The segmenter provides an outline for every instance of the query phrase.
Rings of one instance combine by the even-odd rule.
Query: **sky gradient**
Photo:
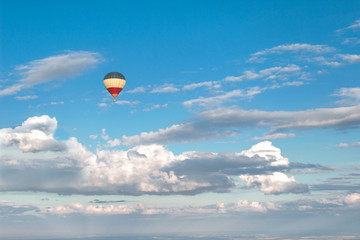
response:
[[[360,1],[354,1],[140,1],[0,1],[0,237],[34,237],[57,238],[154,234],[181,235],[225,239],[232,234],[240,238],[297,239],[308,236],[321,239],[360,238],[360,137]],[[104,75],[112,71],[121,72],[128,81],[115,103],[103,84]]]

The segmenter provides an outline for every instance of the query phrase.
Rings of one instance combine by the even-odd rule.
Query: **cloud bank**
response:
[[[192,195],[207,192],[228,192],[233,189],[245,186],[237,183],[239,179],[247,183],[245,188],[256,188],[267,194],[300,193],[309,191],[307,186],[296,182],[294,177],[288,177],[285,173],[295,166],[290,165],[288,159],[283,157],[280,150],[267,141],[256,144],[251,149],[236,153],[219,153],[194,151],[186,152],[177,155],[160,145],[139,145],[127,150],[98,150],[94,153],[88,150],[74,137],[64,141],[55,140],[54,136],[57,126],[57,120],[45,115],[27,119],[22,125],[14,128],[5,128],[0,130],[0,145],[1,149],[0,162],[1,172],[0,191],[38,191],[53,192],[63,194],[125,194],[130,195],[153,194],[183,194]],[[103,129],[102,138],[108,141],[105,128]],[[109,148],[119,145],[108,142]]]

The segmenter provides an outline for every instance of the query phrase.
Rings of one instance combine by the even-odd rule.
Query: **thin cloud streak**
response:
[[[6,87],[0,90],[0,96],[11,95],[16,94],[22,90],[27,88],[31,88],[34,86],[58,79],[64,79],[74,77],[79,75],[87,70],[92,67],[93,67],[101,62],[101,57],[98,53],[92,52],[80,51],[75,52],[70,52],[65,54],[57,55],[49,57],[42,59],[32,61],[25,65],[18,66],[15,70],[19,72],[22,77],[17,83],[11,86]]]

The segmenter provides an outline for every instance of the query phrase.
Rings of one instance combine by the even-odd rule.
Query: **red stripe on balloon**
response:
[[[106,89],[111,93],[109,94],[116,94],[116,95],[120,93],[121,92],[123,88],[111,87]]]

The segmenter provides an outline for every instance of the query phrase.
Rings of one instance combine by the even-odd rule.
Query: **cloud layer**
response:
[[[7,128],[0,130],[0,140],[1,154],[0,158],[1,172],[0,190],[5,191],[27,190],[32,191],[43,191],[70,194],[74,193],[89,194],[127,194],[131,195],[152,194],[198,194],[204,192],[228,192],[235,188],[242,187],[236,183],[239,179],[246,182],[246,188],[257,188],[267,194],[293,193],[308,192],[307,186],[296,182],[294,177],[289,177],[285,174],[291,167],[288,160],[282,156],[280,150],[267,141],[256,144],[251,149],[236,153],[219,153],[191,151],[177,155],[160,145],[140,145],[127,150],[99,150],[95,153],[90,152],[75,138],[71,138],[65,141],[58,141],[53,137],[57,127],[57,120],[45,115],[27,119],[22,125],[13,129]],[[110,148],[119,144],[110,142],[104,128],[101,137],[108,142]]]
[[[332,108],[320,108],[301,111],[273,111],[251,110],[245,110],[237,108],[228,108],[224,107],[200,112],[191,122],[174,125],[164,129],[160,129],[155,132],[144,132],[138,135],[130,136],[123,136],[121,141],[123,145],[130,146],[148,144],[163,144],[187,142],[197,141],[234,136],[244,129],[250,129],[254,128],[263,129],[269,129],[269,131],[260,137],[254,137],[255,140],[261,139],[262,140],[268,139],[288,138],[295,137],[295,133],[285,133],[291,130],[308,130],[318,128],[326,128],[343,129],[359,127],[360,123],[360,105],[354,105],[356,106]],[[355,92],[357,93],[357,88],[356,91],[341,91],[341,93],[346,94],[350,93],[352,97]]]

